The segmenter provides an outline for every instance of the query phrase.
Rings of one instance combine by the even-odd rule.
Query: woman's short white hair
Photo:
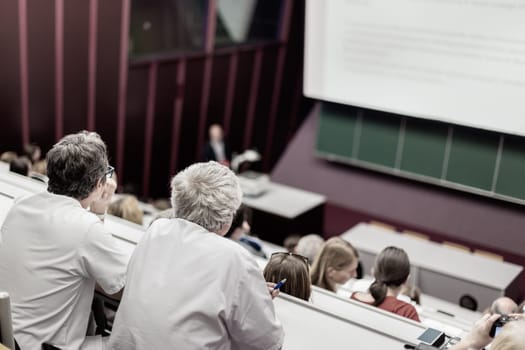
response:
[[[242,199],[242,192],[237,176],[228,168],[216,162],[211,161],[204,163],[197,163],[190,166],[177,174],[172,180],[171,184],[172,190],[171,201],[176,217],[190,221],[199,225],[212,232],[218,232],[225,227],[230,225],[237,210],[240,207]]]

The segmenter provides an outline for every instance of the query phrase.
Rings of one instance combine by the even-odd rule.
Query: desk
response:
[[[404,249],[409,256],[412,267],[413,281],[424,293],[457,303],[462,295],[469,294],[475,297],[481,310],[490,305],[494,299],[504,295],[516,298],[518,293],[517,286],[517,278],[524,267],[506,262],[502,262],[446,247],[438,243],[416,239],[402,235],[387,229],[363,223],[361,223],[342,234],[342,237],[350,242],[359,250],[364,268],[367,273],[372,268],[376,255],[387,246],[396,246]]]
[[[299,189],[275,183],[270,183],[267,191],[261,195],[256,197],[243,197],[243,204],[254,210],[252,221],[252,232],[265,240],[278,244],[282,244],[287,235],[294,233],[306,234],[309,233],[318,233],[322,232],[323,227],[325,196]]]

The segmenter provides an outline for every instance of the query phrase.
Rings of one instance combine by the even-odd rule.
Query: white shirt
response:
[[[218,142],[210,141],[210,144],[215,154],[217,163],[218,162],[226,161],[225,148],[224,142]]]
[[[274,307],[261,271],[252,256],[241,246],[186,220],[178,219],[159,219],[153,223],[135,249],[129,265],[125,291],[118,310],[110,340],[110,348],[116,350],[191,349],[258,349],[265,350],[280,349],[284,336],[282,328],[275,315]]]
[[[22,199],[15,203],[5,220],[0,232],[0,290],[6,290],[11,296],[14,332],[15,338],[23,350],[40,349],[43,342],[47,342],[65,350],[77,350],[83,346],[96,282],[109,294],[117,293],[124,285],[127,257],[117,247],[113,237],[105,229],[98,217],[84,209],[77,200],[69,197],[44,192]]]

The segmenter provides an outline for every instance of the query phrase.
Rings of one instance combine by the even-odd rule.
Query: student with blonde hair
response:
[[[419,322],[420,320],[416,310],[412,305],[396,298],[400,293],[402,288],[406,283],[410,273],[410,264],[409,259],[404,250],[396,247],[387,247],[377,256],[373,271],[375,279],[369,288],[369,293],[365,293],[357,292],[352,294],[351,298],[358,301],[378,307],[382,309]]]
[[[311,282],[309,274],[309,268],[308,259],[305,257],[297,254],[286,252],[277,252],[272,255],[265,268],[263,273],[266,281],[269,282],[277,283],[286,278],[285,284],[280,289],[279,291],[307,301],[310,299],[311,289]]]
[[[356,271],[358,264],[358,260],[350,243],[338,237],[333,237],[325,242],[315,259],[312,266],[311,275],[312,284],[336,293],[337,286],[345,283],[352,278],[356,277]]]
[[[137,198],[133,195],[125,195],[120,198],[114,202],[109,205],[108,210],[108,214],[116,216],[139,225],[143,225],[143,217],[144,215],[139,205]]]

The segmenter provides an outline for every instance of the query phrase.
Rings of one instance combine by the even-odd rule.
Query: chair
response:
[[[474,252],[475,255],[483,256],[484,257],[499,261],[504,261],[504,257],[498,254],[482,250],[476,249]]]
[[[378,227],[392,231],[396,231],[396,229],[394,226],[378,221],[371,220],[369,223],[370,225]]]
[[[471,253],[471,249],[468,247],[464,245],[453,242],[445,241],[441,243],[443,244],[442,245],[447,247],[463,251],[469,253]]]
[[[15,342],[13,333],[11,312],[10,299],[8,292],[0,292],[0,343],[4,345],[9,349],[14,350],[15,348]]]
[[[427,235],[417,232],[408,230],[404,230],[401,234],[405,235],[408,237],[409,237],[421,240],[429,241],[430,239],[431,238]]]

